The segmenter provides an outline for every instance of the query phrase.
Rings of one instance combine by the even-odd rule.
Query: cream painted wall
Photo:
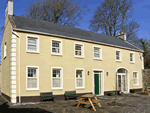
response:
[[[85,89],[80,89],[76,90],[78,94],[79,93],[83,93],[92,92],[93,90],[93,79],[92,70],[95,69],[100,69],[104,70],[104,91],[110,91],[115,89],[115,77],[116,69],[120,67],[124,67],[129,70],[130,85],[130,89],[142,88],[142,61],[140,58],[141,53],[137,52],[135,52],[135,64],[131,64],[129,60],[129,54],[130,50],[121,49],[121,48],[116,48],[108,46],[100,45],[92,43],[78,41],[76,40],[63,39],[63,38],[47,36],[35,34],[25,33],[21,32],[17,32],[21,39],[21,82],[20,80],[21,86],[21,96],[31,96],[40,95],[40,92],[46,92],[53,91],[53,93],[57,95],[60,94],[64,94],[65,91],[70,90],[75,90],[75,68],[84,68],[85,70]],[[27,91],[26,88],[26,66],[39,66],[39,90],[37,91]],[[63,69],[63,90],[51,90],[51,67],[62,67]],[[26,35],[40,36],[39,37],[39,54],[35,53],[27,53],[26,50]],[[57,56],[51,55],[51,39],[57,39],[62,40],[63,52],[63,56]],[[75,58],[74,53],[74,43],[77,42],[84,44],[84,55],[85,57],[83,59],[79,58]],[[93,60],[93,45],[102,47],[102,52],[103,60],[101,61],[97,60]],[[139,73],[139,86],[133,87],[133,83],[132,79],[133,79],[132,75],[133,71],[138,71]],[[115,51],[116,49],[120,49],[122,52],[122,62],[116,62],[115,57]],[[18,95],[18,78],[17,80],[17,97]],[[87,71],[89,71],[91,75],[87,75]],[[108,74],[110,75],[106,76],[106,72],[110,73]]]
[[[1,55],[2,71],[2,83],[1,87],[2,93],[3,93],[9,96],[12,94],[10,94],[10,90],[11,84],[10,86],[11,81],[10,76],[11,78],[10,71],[10,62],[11,56],[10,58],[11,50],[11,24],[9,20],[8,21],[8,16],[6,16],[5,22],[5,26],[4,30],[3,37],[1,45]],[[5,41],[7,41],[7,46],[6,44],[7,48],[7,56],[4,60],[4,45]]]

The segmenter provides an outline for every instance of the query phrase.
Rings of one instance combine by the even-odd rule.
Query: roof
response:
[[[124,47],[127,48],[136,50],[141,51],[141,50],[131,44],[130,44],[123,40],[112,36],[108,36],[103,34],[95,33],[93,32],[80,29],[68,26],[65,26],[58,24],[45,21],[38,20],[25,17],[21,16],[14,15],[10,17],[13,24],[13,27],[16,28],[26,30],[28,30],[40,32],[54,34],[69,37],[76,38],[84,40],[87,40],[91,41],[98,42],[111,45]]]

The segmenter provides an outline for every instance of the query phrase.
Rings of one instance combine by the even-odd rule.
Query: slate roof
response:
[[[87,40],[99,42],[107,44],[111,44],[112,45],[124,47],[141,51],[141,50],[124,41],[123,40],[112,36],[108,36],[103,34],[95,33],[93,32],[80,29],[68,26],[63,26],[58,24],[45,21],[38,20],[25,17],[21,16],[20,16],[15,15],[11,16],[11,19],[14,27],[17,28],[27,30],[36,31],[41,32],[54,34],[66,36],[71,37]]]

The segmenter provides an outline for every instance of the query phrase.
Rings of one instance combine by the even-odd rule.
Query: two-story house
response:
[[[115,37],[109,36],[75,28],[74,27],[64,26],[57,24],[44,21],[41,21],[24,17],[15,15],[13,13],[13,0],[9,0],[5,12],[5,24],[2,42],[1,45],[2,53],[1,51],[2,71],[2,96],[8,100],[13,103],[29,102],[36,101],[40,101],[40,92],[50,92],[52,91],[56,99],[64,99],[64,92],[69,91],[76,90],[77,94],[81,95],[88,93],[92,93],[100,96],[109,93],[107,92],[115,91],[117,83],[117,89],[125,93],[130,93],[130,89],[137,91],[142,90],[142,69],[144,69],[143,62],[143,51],[131,44],[126,41],[126,35],[127,34],[123,33]]]

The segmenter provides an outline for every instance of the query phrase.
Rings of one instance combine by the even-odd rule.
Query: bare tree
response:
[[[81,5],[81,3],[79,2],[75,3],[74,0],[39,0],[37,1],[33,0],[30,4],[30,5],[26,10],[27,14],[22,14],[25,16],[36,19],[40,20],[44,20],[49,22],[58,23],[63,25],[74,26],[79,25],[79,19],[80,21],[87,10],[88,12],[87,6],[85,5]]]
[[[133,4],[131,0],[104,0],[104,2],[102,2],[100,6],[98,6],[96,11],[93,17],[90,21],[90,26],[89,26],[92,31],[97,32],[99,31],[107,35],[112,36],[116,36],[117,33],[122,32],[126,32],[128,34],[127,37],[127,41],[128,39],[131,43],[136,36],[136,32],[138,31],[139,25],[136,21],[132,20],[131,19],[132,14],[133,10],[132,5],[133,7]]]

